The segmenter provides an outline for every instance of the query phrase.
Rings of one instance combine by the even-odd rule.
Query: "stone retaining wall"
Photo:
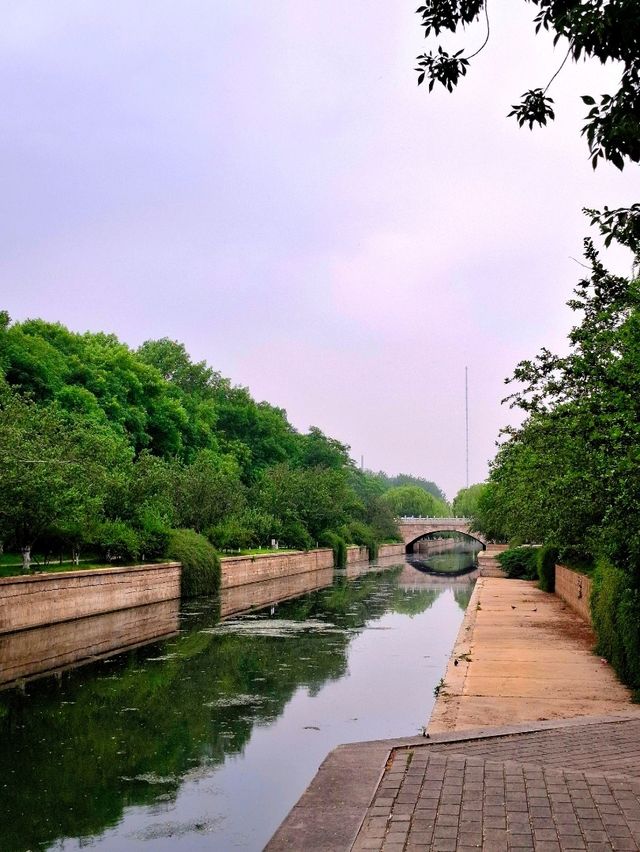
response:
[[[363,546],[349,546],[347,549],[347,554],[346,565],[350,564],[369,561],[369,553],[367,548]]]
[[[296,575],[333,567],[333,553],[331,549],[322,548],[306,552],[302,551],[289,553],[273,554],[258,554],[250,556],[225,557],[221,559],[221,590],[262,581]]]
[[[383,544],[379,546],[378,553],[378,559],[382,559],[390,557],[402,557],[404,560],[405,552],[405,545],[401,542],[396,544]]]
[[[559,597],[582,618],[591,625],[591,617],[589,605],[592,584],[590,578],[563,565],[555,565],[555,594]]]
[[[229,587],[221,590],[220,595],[220,614],[222,618],[275,604],[331,585],[333,581],[333,567],[328,567],[316,571],[269,579],[240,586]]]
[[[180,575],[181,567],[179,563],[165,563],[156,565],[74,571],[5,578],[0,578],[0,634],[173,599],[180,598]]]

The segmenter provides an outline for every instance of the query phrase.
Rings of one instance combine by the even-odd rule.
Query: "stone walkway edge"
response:
[[[498,742],[508,746],[515,740],[534,734],[552,734],[572,733],[580,735],[591,730],[596,739],[601,739],[602,726],[624,726],[629,723],[640,724],[638,715],[617,715],[604,717],[579,717],[568,719],[436,734],[425,737],[413,737],[347,744],[335,748],[323,762],[310,785],[266,846],[264,852],[280,852],[305,849],[309,852],[354,852],[367,849],[400,849],[463,848],[456,844],[433,845],[425,841],[424,845],[375,845],[362,838],[362,830],[371,814],[381,784],[395,754],[402,751],[418,749],[435,752],[443,747],[455,754],[463,754],[471,746],[493,746]],[[385,802],[385,823],[390,821],[392,807]],[[599,850],[624,848],[600,843]],[[493,845],[482,843],[472,848],[493,849]],[[543,845],[533,843],[528,848],[544,850]],[[624,847],[639,850],[640,844]],[[640,808],[638,814],[638,828],[640,832]],[[640,749],[640,737],[634,733]],[[498,845],[494,848],[512,848]]]

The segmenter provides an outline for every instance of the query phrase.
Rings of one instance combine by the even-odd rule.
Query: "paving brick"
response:
[[[391,771],[384,775],[353,850],[380,850],[381,832],[386,829],[383,851],[427,852],[479,849],[488,852],[513,850],[543,852],[591,852],[640,849],[640,719],[618,723],[604,722],[582,731],[579,726],[457,742],[434,742],[412,747],[413,758],[407,769],[406,754],[391,763]],[[393,820],[386,826],[385,814]]]

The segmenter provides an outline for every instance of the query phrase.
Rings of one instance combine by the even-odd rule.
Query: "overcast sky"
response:
[[[15,320],[37,316],[62,322],[74,330],[111,330],[132,346],[164,335],[184,342],[195,359],[203,359],[259,398],[284,407],[298,429],[314,425],[351,445],[354,458],[372,468],[433,478],[451,497],[464,483],[464,366],[469,366],[471,482],[484,479],[499,430],[513,416],[502,406],[504,376],[543,345],[560,348],[572,319],[564,304],[582,271],[577,264],[587,226],[580,207],[631,203],[638,199],[638,168],[603,166],[593,174],[579,130],[586,110],[578,96],[613,89],[615,67],[567,66],[551,88],[559,119],[547,130],[521,130],[505,115],[524,90],[546,84],[565,54],[545,37],[533,37],[534,6],[513,0],[492,1],[492,39],[454,95],[417,88],[413,60],[425,47],[414,2],[382,0],[112,0],[108,3],[85,0],[4,0],[0,26],[0,131],[2,142],[0,301]],[[456,41],[474,50],[485,37],[480,23]]]

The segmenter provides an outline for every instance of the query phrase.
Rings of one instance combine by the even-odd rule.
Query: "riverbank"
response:
[[[177,562],[117,567],[98,567],[89,569],[56,571],[0,578],[0,634],[4,634],[117,611],[180,598],[181,564]],[[224,596],[232,590],[258,584],[263,588],[270,582],[333,570],[335,557],[331,549],[319,548],[307,551],[274,551],[221,558],[220,594]],[[378,558],[383,564],[391,559],[404,560],[404,544],[380,544]],[[350,546],[347,553],[349,567],[368,563],[369,553],[366,547]],[[265,597],[259,592],[256,602]]]

